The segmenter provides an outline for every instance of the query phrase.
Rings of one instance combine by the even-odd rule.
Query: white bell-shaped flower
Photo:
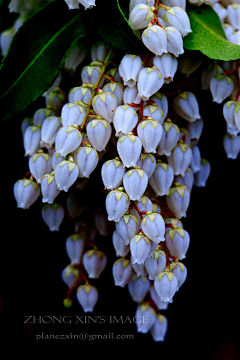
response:
[[[163,155],[170,156],[171,152],[176,145],[179,140],[180,136],[180,128],[169,119],[167,119],[167,120],[163,122],[162,129],[163,131],[161,139],[157,148],[157,151],[158,155]]]
[[[150,23],[146,29],[142,32],[142,40],[144,44],[150,51],[156,55],[160,56],[164,53],[167,53],[167,37],[165,32],[163,28],[160,26],[156,24],[152,24]]]
[[[78,130],[78,126],[76,125],[67,125],[62,127],[58,130],[56,137],[55,144],[56,151],[60,154],[60,155],[65,156],[70,153],[77,149],[80,145],[82,140],[82,135],[80,131]]]
[[[184,52],[182,36],[180,32],[176,27],[172,26],[167,26],[165,29],[165,30],[167,37],[167,51],[172,54],[176,57],[180,57],[178,56],[184,53]]]
[[[219,17],[221,21],[221,22],[225,22],[224,21],[227,15],[227,9],[222,4],[218,2],[214,2],[212,5],[212,6],[214,10],[217,14]]]
[[[55,142],[56,136],[61,126],[61,118],[56,116],[51,116],[49,117],[48,117],[43,121],[41,131],[41,139],[40,143],[41,147],[51,148]]]
[[[92,85],[96,85],[101,74],[101,67],[99,66],[84,66],[81,72],[81,78],[83,85],[84,83]],[[99,87],[103,87],[102,86],[104,82],[104,78],[102,78],[99,84]]]
[[[240,30],[236,30],[236,32],[233,27],[233,32],[229,34],[227,38],[229,42],[230,41],[232,43],[237,44],[235,45],[240,45]]]
[[[200,118],[191,123],[192,122],[187,122],[186,127],[188,131],[191,141],[192,144],[196,144],[199,140],[201,136],[203,128],[203,120]]]
[[[109,122],[112,122],[113,117],[115,111],[117,107],[117,100],[115,96],[112,93],[108,92],[104,92],[102,91],[94,96],[92,103],[92,106],[94,110],[100,117]]]
[[[122,183],[123,178],[125,171],[125,169],[122,162],[117,158],[114,159],[110,160],[109,160],[105,162],[102,166],[101,171],[101,175],[102,179],[105,189],[113,190],[114,189],[118,188]]]
[[[71,264],[79,264],[81,260],[85,244],[85,240],[84,237],[77,233],[76,233],[67,237],[65,244],[66,252],[71,262]]]
[[[105,268],[107,263],[107,258],[105,254],[100,250],[99,250],[95,248],[90,250],[89,250],[83,254],[82,258],[83,266],[87,273],[89,278],[95,278],[93,279],[99,278],[99,277]]]
[[[131,262],[131,265],[133,269],[135,274],[138,276],[145,276],[145,277],[147,276],[147,272],[144,264],[138,265],[140,264],[135,263],[134,265],[132,262],[132,257],[130,258]]]
[[[35,112],[32,119],[33,123],[33,125],[42,125],[43,121],[48,117],[50,116],[54,116],[55,114],[55,113],[52,109],[46,108],[41,108],[36,111]]]
[[[134,275],[131,280],[128,284],[128,290],[131,297],[134,302],[141,303],[146,295],[149,289],[151,284],[147,277],[138,277],[135,275]]]
[[[156,167],[156,159],[152,154],[146,153],[141,153],[141,154],[137,162],[137,166],[141,168],[147,175],[149,179],[151,177]]]
[[[227,22],[231,25],[232,25],[235,30],[240,30],[240,8],[239,4],[235,3],[237,4],[229,4],[227,7]]]
[[[162,125],[158,122],[150,117],[148,119],[141,121],[137,127],[137,134],[140,139],[142,143],[142,145],[146,153],[155,153],[158,145],[161,139],[163,130],[162,129]]]
[[[130,88],[134,87],[136,85],[138,78],[140,70],[143,68],[142,61],[140,57],[136,55],[126,54],[122,59],[119,66],[119,74],[123,81],[124,86],[128,86]]]
[[[183,37],[187,35],[188,33],[192,32],[189,18],[185,10],[177,6],[174,6],[169,9],[165,12],[164,18],[165,22],[171,26],[173,26],[178,29]]]
[[[152,241],[157,244],[160,242],[165,240],[164,236],[165,234],[165,224],[164,220],[160,214],[156,213],[148,212],[150,213],[147,213],[143,220],[142,219],[141,226],[142,230],[147,237]]]
[[[163,77],[157,68],[153,66],[154,67],[145,67],[140,70],[137,83],[138,94],[140,98],[144,101],[148,100],[151,96],[160,90],[164,83],[164,79]]]
[[[30,179],[21,179],[14,183],[13,190],[14,196],[17,203],[17,208],[27,209],[37,200],[40,195],[40,188],[39,184],[34,181]]]
[[[200,170],[201,162],[201,153],[199,147],[197,145],[193,145],[195,146],[192,146],[192,156],[190,164],[190,167],[193,173],[195,173],[199,171]]]
[[[123,101],[123,97],[124,87],[121,83],[114,82],[110,82],[105,85],[104,84],[103,90],[104,92],[108,92],[112,93],[115,97],[117,101],[117,106],[118,106],[122,105]]]
[[[53,203],[51,204],[47,204],[43,206],[41,214],[44,221],[49,228],[50,231],[59,231],[59,228],[64,218],[65,212],[63,207],[61,204]]]
[[[168,323],[167,318],[163,315],[162,314],[158,314],[156,317],[156,319],[150,331],[154,341],[157,342],[161,342],[165,340],[166,333],[168,328]]]
[[[80,274],[79,269],[75,268],[74,268],[72,264],[69,264],[62,270],[61,277],[64,282],[68,287],[69,289],[72,288],[78,279]]]
[[[230,96],[233,90],[234,86],[233,80],[230,77],[223,74],[221,74],[214,76],[210,81],[210,90],[213,98],[213,102],[220,104],[228,97]]]
[[[136,166],[138,160],[140,156],[142,148],[142,144],[141,140],[137,136],[130,134],[123,136],[118,140],[117,145],[117,150],[122,162],[125,167],[129,167]]]
[[[189,166],[186,171],[183,177],[182,175],[175,176],[174,181],[177,182],[182,185],[186,186],[189,190],[191,193],[194,182],[194,174],[191,168]],[[201,159],[200,161],[200,168],[201,166]]]
[[[228,159],[236,159],[240,151],[240,136],[238,135],[231,135],[227,133],[224,137],[223,140],[223,146]]]
[[[174,179],[174,172],[172,166],[168,164],[161,162],[163,161],[158,160],[156,166],[156,167],[152,175],[149,179],[149,183],[151,187],[152,187],[158,197],[159,196],[168,195],[169,191]]]
[[[129,13],[130,13],[132,9],[136,6],[140,4],[144,4],[150,6],[150,7],[154,6],[155,2],[154,0],[130,0],[129,5]]]
[[[41,182],[41,186],[42,202],[52,204],[54,200],[60,192],[60,191],[57,186],[57,184],[55,178],[54,171],[53,171],[49,174],[45,174],[42,178]]]
[[[151,257],[147,258],[145,262],[145,266],[148,273],[148,277],[150,280],[154,280],[157,275],[165,270],[166,268],[167,263],[166,256],[165,252],[159,249],[156,249],[153,253]]]
[[[173,79],[178,67],[178,62],[176,58],[177,57],[175,57],[169,53],[165,53],[167,54],[163,54],[160,56],[155,56],[153,59],[153,65],[158,68],[158,69],[164,78],[165,83],[169,83],[174,80]]]
[[[188,121],[193,122],[196,120],[201,118],[199,112],[199,107],[198,102],[195,95],[191,92],[190,91],[186,91],[181,93],[174,99],[174,109],[177,114],[183,118]]]
[[[175,227],[182,228],[183,228],[183,225],[181,221],[177,218],[173,217],[170,217],[165,219],[166,233],[172,229],[173,228],[177,228]]]
[[[82,63],[85,58],[87,54],[87,50],[84,44],[78,40],[77,39],[71,48],[69,53],[65,60],[64,65],[64,69],[67,69],[72,71],[76,71],[77,67]]]
[[[123,180],[123,184],[124,188],[130,199],[131,200],[140,200],[144,193],[147,187],[148,181],[148,177],[146,173],[144,171],[139,168],[135,168],[128,171],[124,174]]]
[[[152,327],[154,323],[156,318],[156,314],[153,308],[147,303],[143,303],[139,305],[138,304],[137,310],[135,314],[136,320],[137,332],[144,333],[144,334],[148,332]]]
[[[123,103],[126,105],[131,104],[140,105],[141,100],[139,96],[137,86],[132,87],[127,86],[124,91],[123,96]],[[139,111],[139,107],[135,107],[136,112],[138,109]]]
[[[226,122],[227,128],[227,132],[231,135],[236,135],[240,132],[239,128],[240,123],[239,118],[238,120],[240,114],[239,109],[240,108],[239,105],[240,103],[237,101],[231,100],[233,101],[227,101],[223,106],[223,115]],[[236,120],[235,122],[235,118],[236,116]],[[237,125],[238,123],[238,127]]]
[[[187,270],[186,266],[182,263],[178,261],[172,261],[170,265],[170,271],[174,273],[176,276],[178,280],[178,291],[179,289],[185,281],[187,276]]]
[[[145,217],[147,215],[143,213],[150,212],[152,212],[153,208],[153,204],[151,200],[146,196],[142,196],[140,200],[135,201],[136,207],[137,205],[138,210],[136,210],[133,206],[132,209],[130,211],[131,214],[135,215],[135,216],[138,220],[139,223],[141,223],[141,219]],[[138,212],[139,210],[142,214],[141,215],[141,218]]]
[[[119,222],[121,218],[127,211],[130,205],[129,197],[128,196],[122,189],[123,188],[118,188],[118,189],[110,191],[106,198],[106,202],[105,203],[109,221]]]
[[[116,108],[113,118],[113,124],[116,132],[116,136],[118,136],[120,132],[121,133],[126,134],[130,133],[136,126],[138,121],[138,115],[134,108],[129,105],[121,105]]]
[[[131,239],[130,244],[130,250],[132,258],[132,263],[135,264],[137,264],[136,263],[140,265],[144,264],[144,263],[148,256],[151,250],[151,242],[144,234],[140,233],[137,235],[136,235]]]
[[[173,297],[175,294],[178,288],[178,281],[176,275],[168,270],[165,270],[155,277],[154,282],[154,287],[159,297],[161,298],[162,302],[172,303],[173,299]]]
[[[188,188],[183,185],[180,185],[176,183],[170,190],[169,194],[166,198],[166,203],[168,207],[175,215],[178,219],[181,219],[182,217],[186,217],[186,213],[190,202],[190,192]]]
[[[47,153],[42,152],[44,151],[39,150],[39,151],[29,158],[29,169],[31,173],[37,182],[41,183],[42,176],[49,173],[52,171],[52,165],[51,156]]]
[[[69,125],[74,125],[74,124],[79,126],[83,123],[87,110],[86,106],[83,106],[78,103],[74,102],[76,103],[67,103],[62,107],[61,114],[62,125],[64,126]]]
[[[31,156],[35,154],[40,148],[41,132],[41,125],[33,126],[31,126],[31,125],[27,127],[23,135],[23,144],[25,152],[24,156]]]
[[[74,103],[77,101],[82,102],[86,104],[88,104],[92,96],[92,90],[89,88],[82,86],[77,86],[79,87],[74,87],[70,89],[68,96],[68,99],[69,103]]]
[[[112,131],[110,123],[108,121],[100,119],[101,120],[92,120],[88,123],[86,128],[87,130],[87,134],[89,141],[94,149],[98,151],[102,151],[105,150],[108,143],[110,139]]]
[[[96,150],[94,149],[90,146],[82,146],[84,147],[79,147],[74,153],[74,161],[77,165],[79,169],[79,173],[78,177],[84,177],[89,178],[90,174],[94,171],[97,165],[99,160],[99,156]]]
[[[112,238],[113,245],[116,253],[117,258],[118,257],[124,257],[130,252],[130,248],[129,244],[126,245],[124,241],[117,231],[116,229],[113,233]]]
[[[195,174],[194,175],[194,185],[198,187],[205,187],[211,171],[211,166],[209,162],[205,159],[201,159],[201,167],[199,171]],[[238,148],[240,152],[240,139],[238,139],[238,144],[239,142]]]
[[[152,118],[156,121],[160,123],[162,125],[164,118],[164,114],[162,109],[160,108],[155,104],[151,104],[143,107],[143,116],[148,116]]]
[[[167,158],[169,165],[173,168],[175,176],[176,175],[180,175],[184,176],[185,173],[190,164],[192,157],[192,149],[185,143],[179,140],[178,144],[175,147]]]
[[[142,3],[135,6],[134,6],[129,15],[129,17],[128,21],[133,30],[137,30],[146,28],[148,26],[149,22],[153,20],[154,18],[154,16],[153,7],[151,7]]]
[[[93,312],[95,306],[98,300],[99,295],[97,290],[95,286],[88,284],[90,283],[85,283],[87,284],[81,285],[77,288],[76,296],[78,301],[82,308],[84,313],[89,312]]]
[[[130,260],[123,257],[115,261],[113,265],[112,272],[115,286],[119,286],[123,288],[124,287],[128,284],[132,277],[134,273]]]
[[[159,310],[165,310],[167,309],[169,304],[167,303],[163,303],[161,299],[158,295],[153,285],[152,285],[149,290],[150,296],[152,300],[156,306]]]
[[[158,92],[151,96],[150,100],[153,100],[158,107],[162,110],[163,114],[163,120],[167,117],[168,111],[168,101],[167,96],[160,92]]]
[[[65,157],[56,152],[56,150],[54,150],[52,157],[52,169],[55,170],[56,166],[63,161]]]
[[[98,42],[93,44],[90,49],[90,53],[92,62],[96,62],[100,61],[104,62],[105,58],[106,59],[108,51],[106,44],[102,41],[98,41]]]
[[[181,228],[175,228],[171,229],[166,235],[166,243],[167,247],[172,255],[177,257],[179,260],[183,260],[186,256],[186,253],[189,247],[190,240],[189,233],[185,230]]]
[[[116,230],[119,235],[126,246],[127,245],[128,245],[130,241],[133,237],[139,233],[140,228],[140,224],[135,216],[131,214],[126,214],[121,217],[120,221],[116,223]]]
[[[65,160],[56,166],[55,171],[55,179],[59,190],[64,190],[66,193],[70,187],[74,184],[78,177],[79,173],[79,169],[77,165],[71,160]]]

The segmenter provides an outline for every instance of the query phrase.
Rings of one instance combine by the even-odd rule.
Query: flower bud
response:
[[[81,260],[84,248],[85,243],[85,239],[77,233],[76,233],[69,236],[68,237],[65,243],[66,252],[71,262],[71,264],[79,264]]]
[[[72,288],[78,279],[79,277],[79,269],[74,268],[71,263],[65,268],[64,268],[61,274],[62,279],[66,285],[67,285],[69,289]]]
[[[46,106],[54,108],[55,110],[59,110],[63,106],[66,96],[66,94],[58,87],[51,88],[53,87],[51,87],[48,91],[44,93],[44,94],[46,101]]]
[[[156,167],[156,159],[152,154],[142,153],[141,154],[137,162],[137,166],[141,168],[147,175],[149,179],[152,175]]]
[[[190,164],[190,167],[193,173],[195,173],[199,171],[200,170],[201,162],[201,155],[199,147],[197,145],[193,145],[195,146],[192,146],[192,156]]]
[[[77,165],[79,169],[79,173],[78,177],[84,177],[89,178],[90,174],[94,171],[98,163],[99,159],[99,155],[98,155],[97,151],[90,146],[85,146],[77,149],[74,153],[74,161]]]
[[[101,67],[99,66],[84,66],[81,72],[81,79],[83,84],[86,83],[94,86],[97,83],[101,73]],[[99,87],[103,87],[102,86],[104,82],[104,78],[102,78],[99,84]]]
[[[162,125],[164,118],[163,110],[160,108],[155,104],[150,104],[152,105],[147,105],[143,107],[143,116],[147,116],[152,118],[152,119],[156,121]]]
[[[130,205],[130,203],[128,195],[120,188],[115,190],[110,191],[106,198],[106,209],[108,216],[108,220],[110,221],[119,222],[121,218],[127,211]]]
[[[142,61],[140,57],[136,55],[126,54],[122,59],[119,66],[119,73],[121,78],[122,78],[124,86],[128,86],[130,88],[134,87],[136,85],[138,78],[140,70],[143,68]]]
[[[143,333],[147,333],[152,327],[154,323],[156,318],[156,314],[154,310],[150,305],[146,303],[141,303],[143,304],[138,305],[136,313],[136,317],[137,321],[136,322],[137,328],[137,332]]]
[[[52,156],[52,169],[55,170],[56,166],[61,163],[64,159],[64,156],[63,156],[56,152],[56,150],[54,150],[54,152]]]
[[[149,183],[151,187],[152,187],[158,197],[159,196],[168,195],[169,191],[174,179],[174,172],[172,166],[168,164],[164,163],[160,161],[157,161],[156,167],[152,175],[149,179]]]
[[[150,331],[154,341],[157,342],[164,341],[168,326],[168,322],[166,317],[164,315],[160,314],[159,313],[156,317],[156,319]]]
[[[43,176],[43,175],[47,174],[51,172],[52,168],[51,156],[50,155],[39,150],[39,151],[29,158],[29,169],[31,173],[38,183],[40,183]]]
[[[186,213],[190,202],[190,192],[188,188],[182,185],[176,184],[176,186],[172,187],[170,190],[169,194],[166,198],[166,202],[168,207],[175,215],[178,219],[183,218],[181,217],[186,217]]]
[[[131,297],[134,302],[141,303],[146,295],[150,287],[150,281],[145,277],[138,277],[135,275],[134,275],[131,280],[128,284],[128,290]]]
[[[167,54],[163,54],[160,56],[155,56],[153,59],[153,65],[158,68],[158,69],[164,78],[164,82],[167,83],[171,83],[169,82],[173,81],[173,78],[177,70],[178,64],[177,58],[168,53]]]
[[[141,106],[140,105],[141,100],[138,93],[137,85],[131,88],[127,86],[124,91],[123,94],[123,101],[124,105],[133,104]],[[136,112],[140,107],[135,107]]]
[[[174,148],[172,152],[167,158],[167,160],[170,165],[173,169],[175,175],[180,175],[184,176],[185,173],[190,164],[192,157],[192,149],[188,145],[181,141],[179,141],[175,148]]]
[[[159,275],[155,277],[154,282],[154,287],[159,297],[161,298],[162,302],[172,303],[173,296],[174,296],[178,288],[178,282],[177,278],[175,274],[167,270],[164,270],[166,271],[160,273]]]
[[[168,303],[163,303],[161,299],[158,295],[153,285],[150,288],[149,292],[152,300],[159,310],[166,310],[168,307]]]
[[[48,117],[43,121],[41,131],[41,141],[40,143],[41,147],[51,148],[52,146],[55,142],[56,136],[61,126],[61,117],[51,116],[49,117]]]
[[[33,125],[42,125],[43,121],[48,117],[50,116],[54,116],[56,112],[49,108],[41,108],[36,111],[35,112],[32,119],[33,121]]]
[[[130,250],[130,246],[124,242],[124,241],[117,231],[116,229],[113,233],[112,238],[113,245],[116,253],[117,258],[118,257],[124,257],[128,254]]]
[[[103,62],[107,56],[107,54],[108,50],[106,45],[103,41],[99,41],[91,46],[90,53],[92,62],[101,61]]]
[[[226,153],[228,159],[236,159],[240,151],[240,136],[238,135],[234,135],[226,134],[223,139],[223,146]]]
[[[72,161],[68,160],[65,160],[56,166],[55,171],[55,179],[59,190],[64,190],[66,193],[68,190],[74,183],[76,181],[79,174],[79,169],[77,165]]]
[[[82,106],[78,103],[66,103],[62,108],[61,113],[61,117],[63,126],[75,125],[79,126],[82,125],[83,122],[86,114],[86,107]]]
[[[210,164],[207,160],[203,159],[201,159],[201,165],[200,170],[196,173],[194,175],[194,185],[200,187],[204,187],[206,186],[206,182],[210,174],[211,168]],[[238,149],[240,150],[240,144],[239,145]],[[240,139],[237,141],[240,143]]]
[[[120,132],[121,133],[126,134],[130,133],[136,126],[138,121],[138,116],[134,108],[129,105],[121,105],[116,108],[116,110],[113,119],[113,124],[116,131],[116,136],[118,136]]]
[[[140,234],[136,235],[131,239],[130,244],[130,248],[132,259],[132,263],[135,264],[140,264],[138,265],[144,264],[145,260],[147,259],[148,255],[151,250],[151,243],[149,239],[145,236],[143,234],[139,233]]]
[[[55,203],[51,204],[47,204],[43,206],[42,211],[42,217],[44,221],[49,228],[50,231],[59,231],[59,228],[63,220],[64,216],[65,213],[62,205]]]
[[[90,90],[89,88],[82,86],[78,87],[75,87],[70,90],[68,95],[68,99],[69,103],[74,103],[77,101],[82,102],[86,104],[88,104],[91,98],[92,94],[91,88]]]
[[[227,7],[227,19],[229,24],[232,25],[235,30],[240,30],[240,8],[239,4],[229,4]]]
[[[139,97],[144,101],[148,100],[152,95],[159,91],[159,89],[163,86],[164,82],[164,78],[156,67],[145,67],[140,70],[137,83],[137,86]]]
[[[167,26],[165,29],[165,30],[167,37],[167,51],[172,54],[176,57],[184,53],[183,42],[182,37],[180,32],[176,27],[172,26]]]
[[[101,251],[97,249],[91,249],[93,250],[89,250],[85,253],[84,253],[82,258],[83,264],[84,267],[87,272],[89,278],[95,278],[93,279],[99,278],[99,277],[105,268],[106,267],[107,259],[106,255]]]
[[[94,149],[98,151],[104,151],[110,139],[112,131],[111,126],[106,120],[99,119],[101,120],[94,120],[90,121],[87,125],[87,135],[89,139],[89,141]]]
[[[49,174],[46,174],[42,177],[41,182],[41,186],[42,202],[52,204],[57,195],[60,193],[60,190],[58,189],[54,174],[54,171]]]
[[[80,64],[82,63],[85,58],[87,54],[87,51],[84,44],[77,40],[76,40],[71,48],[69,53],[65,60],[64,64],[64,68],[70,70],[75,71]]]
[[[41,130],[41,126],[39,125],[37,126],[28,126],[25,131],[23,135],[23,144],[25,152],[25,156],[31,156],[35,154],[40,148]]]
[[[176,276],[178,280],[178,289],[176,290],[180,290],[179,289],[185,281],[187,276],[187,270],[186,266],[182,263],[178,261],[172,261],[170,265],[170,271],[174,273]]]
[[[190,25],[190,21],[188,16],[185,10],[177,6],[174,6],[167,10],[164,16],[164,18],[165,22],[169,24],[171,26],[173,26],[178,29],[183,37],[187,35],[188,33],[192,32]]]
[[[157,275],[165,270],[167,265],[166,256],[165,252],[159,249],[156,249],[151,257],[147,258],[145,262],[145,266],[148,273],[148,277],[150,280],[154,280]]]
[[[134,236],[138,234],[140,229],[140,225],[137,219],[134,215],[130,214],[125,214],[127,215],[123,215],[119,221],[119,222],[116,223],[116,230],[118,234],[121,238],[125,245],[128,245],[130,241]]]
[[[163,120],[167,117],[168,111],[168,101],[167,96],[162,93],[158,92],[151,96],[150,100],[153,100],[160,109],[162,110],[163,114]]]
[[[154,0],[130,0],[129,7],[129,13],[130,13],[132,9],[136,6],[140,4],[144,4],[150,6],[150,7],[154,6],[155,2]]]
[[[124,287],[128,284],[131,279],[133,275],[133,271],[130,260],[123,258],[119,258],[121,259],[116,260],[113,265],[112,272],[115,285],[116,286]]]
[[[147,237],[152,241],[157,244],[160,242],[165,240],[164,236],[165,232],[165,223],[161,215],[156,213],[150,213],[152,212],[148,213],[147,213],[143,220],[142,219],[141,226],[142,230]]]
[[[129,135],[122,136],[118,141],[117,144],[117,150],[120,157],[125,167],[129,167],[136,166],[138,160],[141,153],[142,148],[142,144],[141,140],[137,136],[129,134]]]
[[[144,147],[145,152],[154,153],[156,152],[156,149],[161,139],[162,135],[162,128],[161,124],[151,118],[149,118],[149,119],[141,121],[137,127],[137,133],[142,143],[143,149]]]
[[[143,213],[148,212],[148,211],[152,212],[153,206],[152,201],[146,196],[142,196],[140,200],[135,201],[136,206],[137,206],[139,211]],[[141,218],[137,210],[133,207],[130,211],[130,213],[134,215],[138,220],[139,223],[141,223]],[[142,214],[142,218],[143,218],[147,215]]]
[[[150,21],[154,19],[154,15],[153,8],[152,8],[149,6],[141,3],[137,5],[131,10],[128,21],[133,30],[143,29],[147,27]]]
[[[102,166],[101,171],[102,180],[106,190],[107,189],[112,190],[117,188],[122,184],[123,176],[125,172],[125,169],[121,161],[116,158],[115,159],[106,161]]]
[[[166,235],[166,244],[169,250],[172,255],[177,257],[179,260],[183,260],[186,256],[186,253],[188,249],[189,245],[190,239],[189,235],[187,231],[181,228],[175,228],[171,229]]]
[[[13,191],[15,199],[17,203],[17,208],[27,209],[37,200],[40,195],[40,190],[39,183],[38,185],[35,181],[28,179],[22,179],[15,182],[15,183],[13,187]]]
[[[174,180],[176,182],[177,182],[182,185],[186,186],[189,190],[191,193],[194,182],[194,174],[190,167],[188,167],[184,175],[185,176],[180,175],[176,176]],[[200,167],[201,165],[201,159],[200,161]]]
[[[188,91],[187,91],[180,93],[174,100],[174,109],[177,114],[186,120],[190,122],[194,122],[196,119],[200,119],[199,108],[199,106],[197,100],[195,96],[192,92]]]
[[[100,117],[109,122],[112,122],[113,117],[115,111],[117,107],[117,100],[115,96],[112,93],[108,92],[100,92],[93,98],[92,105],[94,110]]]
[[[144,44],[150,51],[156,55],[160,56],[164,53],[167,53],[167,37],[165,32],[163,28],[156,24],[152,24],[150,23],[146,29],[142,32],[142,40]]]
[[[77,125],[66,125],[59,129],[59,130],[56,137],[55,143],[56,151],[61,154],[59,155],[65,156],[70,153],[77,149],[80,145],[82,140],[82,135],[80,131],[78,129]]]
[[[191,141],[191,142],[193,145],[197,143],[201,136],[203,128],[203,120],[200,118],[191,123],[192,122],[187,122],[186,127],[188,131]]]
[[[84,285],[80,285],[77,289],[76,295],[79,303],[82,307],[84,313],[89,312],[93,312],[95,306],[98,300],[98,293],[97,289],[93,286],[87,283]]]
[[[157,148],[157,151],[158,155],[163,155],[170,156],[173,149],[176,145],[180,137],[180,128],[169,119],[167,119],[167,120],[163,122],[162,128],[163,132],[161,139]]]
[[[147,272],[144,264],[142,264],[140,265],[136,263],[137,264],[133,264],[132,261],[133,260],[131,256],[130,260],[131,258],[131,265],[133,269],[135,274],[138,276],[145,276],[145,277],[147,276]]]
[[[233,80],[230,77],[223,74],[221,74],[214,76],[210,81],[210,89],[213,99],[214,102],[221,103],[229,96],[230,96],[233,90],[234,86]]]
[[[142,170],[137,168],[130,170],[126,172],[123,178],[123,185],[131,201],[132,200],[140,200],[144,193],[147,187],[148,181],[148,177],[146,173]]]
[[[123,98],[124,86],[120,83],[114,82],[110,82],[103,87],[103,91],[106,92],[112,93],[115,97],[117,101],[117,106],[120,106],[123,102]]]

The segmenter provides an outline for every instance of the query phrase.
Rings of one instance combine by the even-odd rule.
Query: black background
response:
[[[114,286],[112,275],[112,266],[116,258],[110,235],[102,238],[99,248],[107,254],[108,265],[98,280],[91,281],[99,290],[99,299],[93,313],[84,314],[94,318],[98,316],[105,319],[105,323],[75,323],[78,316],[85,316],[74,295],[72,309],[66,309],[62,304],[67,288],[61,279],[61,272],[69,262],[65,249],[65,239],[74,232],[74,224],[66,218],[62,224],[59,232],[50,232],[41,217],[42,202],[40,198],[29,210],[17,209],[13,193],[13,184],[28,171],[28,160],[24,155],[19,120],[1,125],[1,246],[0,250],[1,280],[0,295],[1,327],[2,337],[32,342],[36,344],[58,346],[59,341],[70,341],[83,349],[93,343],[88,340],[35,340],[38,334],[78,334],[84,332],[91,334],[133,335],[134,339],[108,340],[96,340],[99,349],[112,345],[138,347],[144,344],[160,354],[187,355],[189,350],[194,349],[194,357],[200,354],[204,355],[204,359],[221,359],[234,360],[240,358],[239,341],[239,249],[239,205],[240,201],[239,180],[239,171],[240,159],[232,160],[227,158],[221,142],[226,131],[225,122],[222,116],[222,106],[212,103],[210,95],[204,92],[199,100],[201,104],[200,112],[204,121],[204,128],[199,144],[202,156],[211,162],[211,174],[205,188],[194,187],[187,216],[183,221],[184,227],[190,234],[190,246],[184,263],[188,270],[187,279],[164,314],[168,317],[168,331],[164,343],[154,343],[150,334],[141,334],[136,332],[136,325],[127,321],[134,318],[137,304],[132,301],[127,289]],[[60,318],[70,314],[72,323],[23,323],[27,316],[41,317],[47,321],[54,316]],[[110,316],[126,319],[125,323],[110,323]]]

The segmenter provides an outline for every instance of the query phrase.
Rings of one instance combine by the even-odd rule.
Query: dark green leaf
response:
[[[70,10],[64,1],[54,1],[45,7],[26,21],[19,29],[14,37],[10,48],[4,60],[0,69],[0,84],[1,82],[0,96],[1,120],[6,120],[23,110],[45,92],[52,84],[59,73],[70,48],[73,42],[86,34],[86,27],[83,20],[85,15],[84,10]]]
[[[191,25],[192,33],[188,34],[184,39],[184,47],[189,50],[200,50],[203,54],[212,59],[226,61],[235,60],[240,58],[240,46],[232,43],[226,40],[225,34],[220,20],[218,16],[211,6],[203,5],[200,7],[189,7],[187,10]]]
[[[108,44],[117,49],[130,52],[137,52],[141,53],[146,52],[146,48],[143,45],[142,41],[138,37],[129,24],[127,18],[129,14],[123,12],[122,8],[126,5],[126,1],[120,0],[106,0],[104,1],[99,1],[95,9],[94,9],[97,15],[98,32],[102,39]]]

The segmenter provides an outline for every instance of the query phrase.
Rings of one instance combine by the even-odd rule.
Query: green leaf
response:
[[[232,43],[227,40],[220,20],[218,16],[211,6],[205,5],[200,6],[202,7],[194,7],[190,6],[186,9],[190,20],[191,28],[193,32],[188,34],[183,40],[184,48],[190,50],[200,50],[203,54],[212,59],[226,61],[235,60],[240,58],[240,46]]]
[[[23,24],[14,36],[9,50],[3,61],[0,71],[0,84],[1,82],[0,96],[1,120],[7,120],[20,112],[47,91],[60,72],[61,68],[73,42],[86,34],[86,27],[83,20],[85,16],[84,10],[70,10],[64,1],[54,1],[43,8],[27,20]]]
[[[95,8],[97,23],[98,21],[98,33],[105,42],[114,48],[129,52],[135,52],[142,53],[146,52],[146,48],[144,47],[142,42],[134,31],[129,24],[127,19],[128,17],[128,10],[129,2],[122,0],[105,0],[99,2]]]

